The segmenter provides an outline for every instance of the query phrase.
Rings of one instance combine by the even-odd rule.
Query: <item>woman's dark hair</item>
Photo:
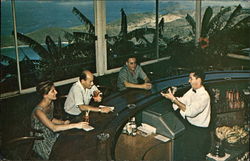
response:
[[[51,81],[46,81],[39,83],[36,87],[36,89],[37,93],[41,95],[42,96],[46,94],[48,94],[52,87],[53,85],[54,87],[54,83]]]

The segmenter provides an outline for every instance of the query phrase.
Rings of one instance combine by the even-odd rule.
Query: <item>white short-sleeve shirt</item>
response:
[[[82,112],[81,111],[78,106],[81,105],[89,105],[91,99],[94,91],[98,90],[98,89],[95,85],[90,88],[92,89],[83,88],[79,80],[78,82],[74,83],[71,88],[69,92],[66,100],[64,106],[64,110],[68,113],[72,115],[78,115]]]

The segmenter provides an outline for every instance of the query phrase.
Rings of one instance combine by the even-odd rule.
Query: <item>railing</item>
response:
[[[187,74],[196,68],[190,69],[192,68],[182,67],[172,67],[170,66],[166,69],[162,69],[155,71],[148,71],[147,74],[150,78],[152,80],[161,79],[159,78],[166,77],[176,76],[180,75]],[[240,66],[224,67],[216,66],[202,67],[204,68],[199,67],[195,67],[201,69],[204,71],[217,71],[236,70],[250,70],[250,66],[244,66],[242,65]],[[7,92],[9,91],[2,91],[3,89],[1,86],[1,92],[0,99],[2,99],[14,96],[21,94],[30,93],[35,91],[35,87],[28,88],[24,89],[23,89],[20,94],[18,91]],[[72,83],[76,81],[79,78],[78,77],[72,78],[60,81],[57,79],[55,83],[56,86],[59,86]],[[142,66],[157,63],[163,60],[167,60],[171,57],[165,57],[157,60],[151,60],[144,62],[141,63]],[[78,64],[74,64],[74,66],[81,65],[85,67],[87,67],[86,66],[95,68],[94,63],[94,61],[89,61],[86,63]],[[106,74],[115,73],[119,71],[121,67],[116,68],[108,71],[107,72]],[[25,73],[21,76],[27,78],[27,80],[30,76],[29,75],[30,73]],[[12,81],[8,81],[13,85],[10,87],[14,87],[13,84],[16,84]],[[37,74],[36,72],[31,72],[33,76]],[[34,85],[38,83],[33,81],[33,85]],[[26,85],[23,87],[27,87]],[[7,85],[8,84],[4,85],[7,86]],[[13,78],[15,77],[14,75]]]

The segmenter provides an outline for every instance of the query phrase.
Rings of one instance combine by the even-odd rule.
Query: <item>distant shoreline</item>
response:
[[[15,46],[7,46],[5,47],[0,48],[2,49],[6,49],[15,48]],[[18,47],[29,47],[29,45],[18,45]],[[67,45],[69,43],[67,42],[63,42],[61,43]],[[47,45],[44,43],[42,44],[40,45]]]

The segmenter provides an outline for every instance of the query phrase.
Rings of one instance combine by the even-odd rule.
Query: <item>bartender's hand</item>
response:
[[[101,108],[100,107],[101,111],[99,112],[104,113],[108,113],[112,111],[112,109],[110,107],[106,106]]]
[[[168,89],[168,93],[165,93],[161,92],[161,95],[166,98],[172,100],[176,99],[175,98],[170,88]]]
[[[150,83],[145,83],[143,84],[142,84],[144,89],[149,90],[152,88],[152,84]]]
[[[101,91],[97,90],[93,92],[93,98],[95,102],[101,102],[102,100],[102,95]]]

